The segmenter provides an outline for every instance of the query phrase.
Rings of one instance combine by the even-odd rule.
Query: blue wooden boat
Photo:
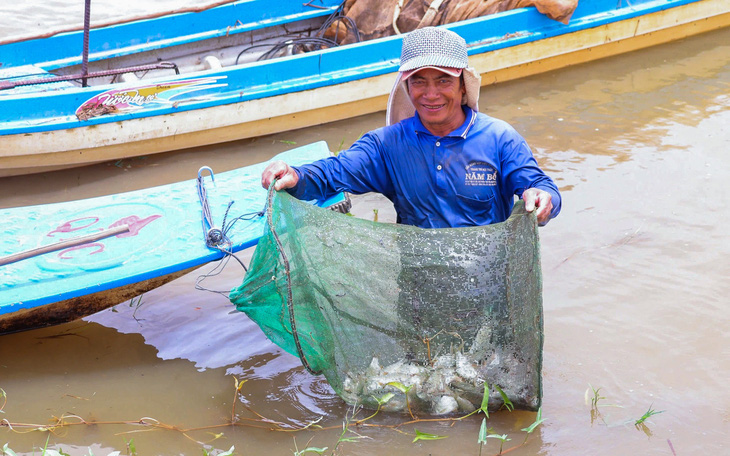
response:
[[[306,4],[300,0],[242,0],[197,12],[186,12],[94,28],[89,35],[88,58],[83,59],[83,31],[68,31],[30,39],[0,41],[0,176],[17,175],[193,147],[284,131],[383,110],[397,69],[402,37],[395,36],[265,60],[257,60],[274,49],[292,49],[297,39],[312,39],[339,7],[341,0],[315,0]],[[524,8],[447,25],[467,40],[472,65],[482,74],[483,84],[491,84],[659,44],[730,25],[730,1],[720,0],[581,0],[568,25],[541,15],[535,8]]]
[[[256,244],[263,232],[266,217],[262,215],[267,193],[260,185],[261,174],[266,162],[210,176],[208,170],[201,171],[202,191],[198,191],[198,179],[126,193],[68,202],[0,210],[0,217],[3,221],[3,235],[0,241],[0,334],[70,321],[130,299],[212,261],[220,260],[225,255],[221,249],[235,253]],[[302,164],[329,155],[326,143],[320,142],[291,150],[275,157],[293,164]],[[220,243],[219,248],[207,246],[206,238],[213,237],[224,227],[230,243]],[[346,211],[348,201],[341,195],[318,204]],[[208,203],[204,212],[200,194]]]

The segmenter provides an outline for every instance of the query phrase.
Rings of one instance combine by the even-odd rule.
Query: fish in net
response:
[[[489,394],[489,409],[501,408],[505,394],[515,408],[536,411],[541,405],[541,373],[543,341],[542,284],[536,216],[518,201],[507,221],[482,227],[432,229],[373,222],[340,214],[298,200],[285,192],[269,191],[266,231],[257,246],[242,284],[230,292],[231,301],[257,323],[270,340],[299,359],[312,374],[323,374],[336,393],[349,404],[397,412],[416,411],[436,415],[470,412],[481,406],[484,394]]]

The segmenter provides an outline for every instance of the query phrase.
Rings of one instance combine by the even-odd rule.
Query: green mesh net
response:
[[[483,227],[435,229],[372,222],[344,215],[300,201],[283,192],[269,192],[268,226],[254,253],[242,285],[231,292],[231,301],[261,327],[268,338],[286,351],[300,357],[305,367],[314,374],[323,374],[336,392],[348,403],[375,409],[386,398],[382,411],[418,411],[438,415],[473,411],[481,405],[487,383],[490,409],[502,407],[504,394],[517,409],[537,410],[541,402],[541,371],[543,336],[540,258],[536,219],[518,201],[508,221]]]

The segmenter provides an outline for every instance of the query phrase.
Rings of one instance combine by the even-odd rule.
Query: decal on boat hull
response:
[[[225,79],[225,76],[219,77],[202,78],[147,85],[109,90],[96,95],[83,103],[75,112],[77,118],[83,121],[91,118],[109,114],[117,114],[151,108],[155,108],[163,106],[171,106],[180,101],[180,97],[187,94],[220,87],[225,87],[227,83],[217,83],[221,79]],[[195,99],[200,99],[204,94],[197,93]]]

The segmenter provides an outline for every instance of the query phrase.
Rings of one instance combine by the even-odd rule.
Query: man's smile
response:
[[[465,119],[465,115],[462,109],[461,105],[465,92],[465,87],[460,77],[454,76],[437,68],[428,67],[410,74],[407,80],[408,94],[424,126],[433,134],[437,136],[445,136],[459,127]]]

